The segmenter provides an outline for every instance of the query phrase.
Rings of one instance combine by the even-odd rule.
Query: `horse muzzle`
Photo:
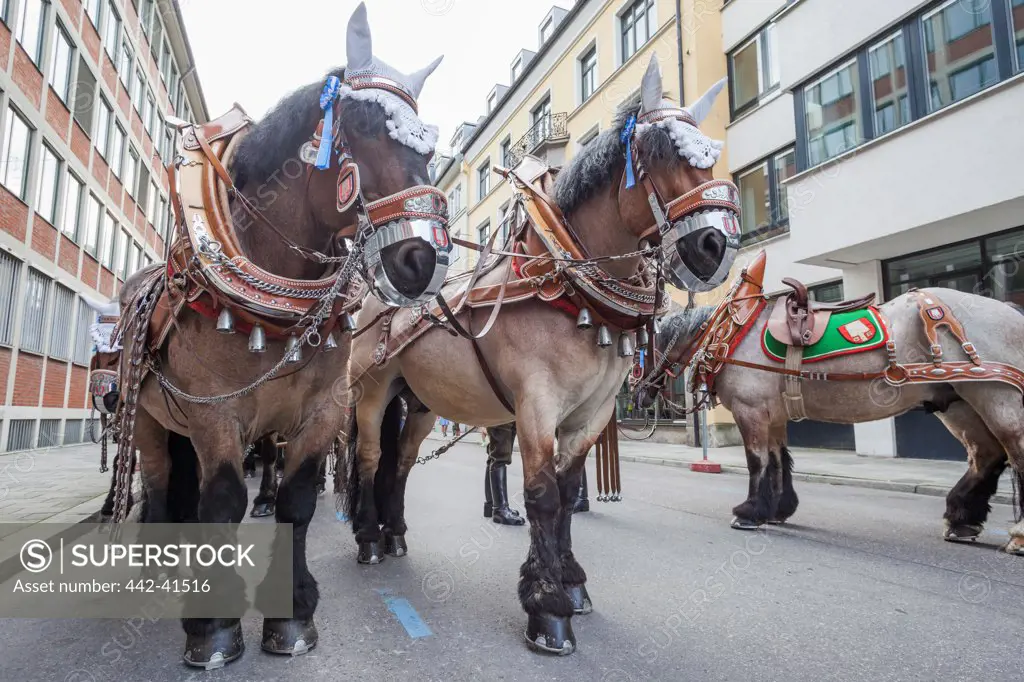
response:
[[[367,238],[363,254],[363,267],[368,282],[380,300],[393,307],[408,307],[420,304],[432,299],[440,292],[450,265],[452,245],[448,234],[447,205],[444,195],[434,188],[423,186],[388,197],[368,206],[370,216],[374,229]]]
[[[738,253],[740,226],[738,214],[728,209],[710,209],[689,214],[671,224],[669,230],[661,236],[667,278],[676,287],[697,293],[709,291],[721,285],[727,278]]]

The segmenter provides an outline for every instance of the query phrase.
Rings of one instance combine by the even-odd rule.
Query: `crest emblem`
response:
[[[876,335],[877,329],[870,319],[871,318],[864,316],[839,327],[838,330],[842,337],[847,341],[854,344],[862,344],[871,340]]]
[[[342,213],[348,210],[354,203],[359,193],[359,175],[358,166],[346,160],[342,163],[338,178],[338,185],[337,208],[338,212]]]
[[[935,321],[941,321],[945,316],[945,312],[941,306],[934,306],[926,309],[926,313],[929,318]]]

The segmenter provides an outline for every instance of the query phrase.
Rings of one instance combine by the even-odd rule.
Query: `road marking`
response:
[[[390,589],[376,589],[391,613],[398,619],[405,629],[410,638],[422,638],[432,636],[432,632],[428,625],[421,618],[416,610],[407,599],[393,596]]]

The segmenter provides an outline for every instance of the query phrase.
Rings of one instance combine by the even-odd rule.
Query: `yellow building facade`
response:
[[[722,47],[720,0],[578,0],[571,9],[553,8],[539,23],[537,50],[524,49],[517,55],[510,55],[508,84],[496,84],[481,105],[482,116],[459,127],[453,139],[451,156],[439,159],[434,177],[437,186],[447,194],[452,208],[451,234],[479,243],[505,224],[505,215],[514,193],[511,186],[491,169],[510,166],[525,153],[540,157],[553,166],[564,165],[591,139],[611,126],[619,105],[638,94],[642,77],[651,57],[656,55],[661,69],[666,97],[678,101],[682,81],[683,103],[693,102],[727,74],[726,60]],[[723,92],[701,129],[713,138],[723,140],[729,119],[728,97]],[[458,248],[456,269],[471,269],[476,262],[476,252]],[[716,177],[728,179],[727,149],[713,171]],[[670,287],[673,298],[685,304],[686,294]],[[469,121],[480,112],[465,112]]]

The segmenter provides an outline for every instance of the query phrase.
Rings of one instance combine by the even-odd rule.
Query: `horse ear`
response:
[[[438,66],[443,59],[443,55],[436,59],[429,65],[423,69],[412,74],[408,78],[409,86],[414,98],[418,98],[421,92],[426,79]]]
[[[712,109],[716,99],[727,83],[727,79],[725,77],[715,84],[694,104],[686,108],[694,118],[698,125],[704,121]]]
[[[346,40],[347,59],[346,70],[356,71],[370,67],[373,58],[372,49],[372,44],[365,3],[361,2],[354,11],[348,24]]]
[[[656,53],[652,53],[651,59],[642,80],[641,89],[641,97],[642,111],[648,112],[660,108],[663,98],[662,76],[658,62]]]

